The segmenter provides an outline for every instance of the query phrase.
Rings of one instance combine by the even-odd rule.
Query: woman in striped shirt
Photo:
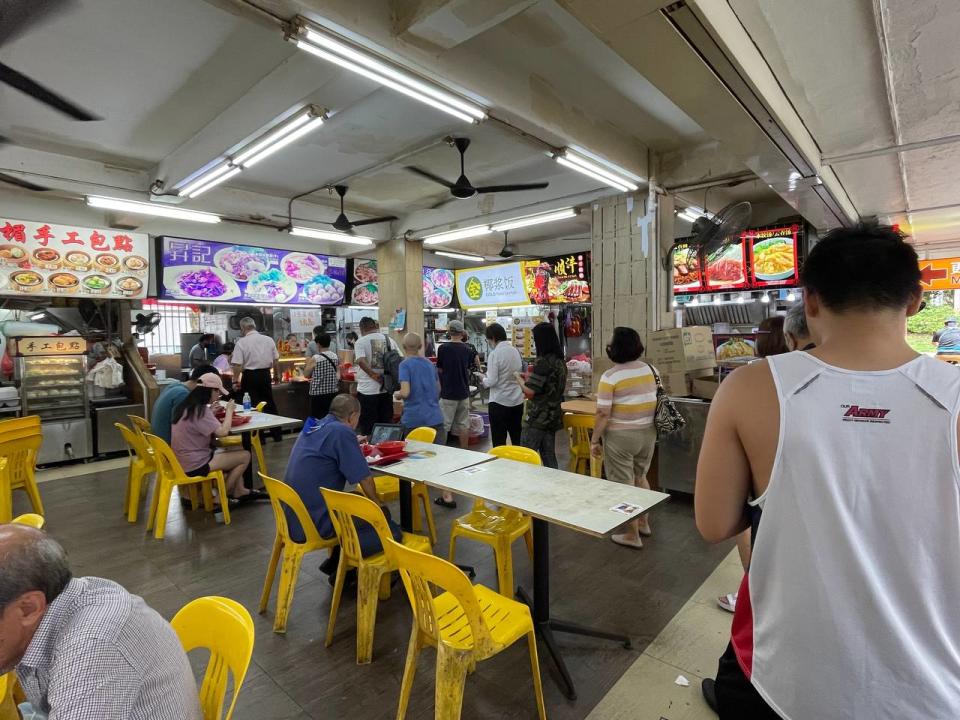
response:
[[[606,351],[614,366],[603,373],[598,386],[596,421],[591,440],[591,453],[598,457],[602,454],[606,475],[609,480],[649,489],[646,475],[653,455],[656,439],[656,430],[653,423],[657,400],[657,388],[655,378],[649,365],[640,360],[644,347],[637,332],[629,327],[616,327]],[[626,526],[626,532],[612,535],[613,542],[627,547],[643,548],[641,536],[651,536],[648,518],[644,516],[630,521]]]

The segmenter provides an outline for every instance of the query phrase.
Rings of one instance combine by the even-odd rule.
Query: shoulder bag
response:
[[[669,397],[661,381],[659,374],[653,366],[648,364],[656,382],[657,390],[657,398],[654,423],[659,437],[677,433],[685,427],[686,421]]]

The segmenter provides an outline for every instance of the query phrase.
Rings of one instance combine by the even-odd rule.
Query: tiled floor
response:
[[[218,525],[204,512],[182,512],[175,496],[164,542],[145,533],[145,516],[135,525],[126,524],[122,511],[125,471],[88,466],[97,473],[55,479],[41,485],[50,532],[68,548],[76,575],[97,575],[119,581],[169,618],[191,598],[209,594],[232,596],[254,613],[257,633],[254,659],[234,718],[266,720],[351,717],[367,720],[394,718],[410,625],[410,612],[402,591],[380,605],[372,665],[355,665],[355,601],[344,597],[333,647],[322,645],[331,594],[327,578],[316,570],[322,556],[308,557],[302,569],[286,636],[272,634],[272,614],[255,615],[274,532],[272,513],[267,505],[237,509],[231,526]],[[710,597],[735,587],[738,581],[725,560],[730,546],[708,547],[695,531],[690,500],[678,497],[653,512],[654,535],[640,552],[557,528],[551,532],[553,614],[629,633],[635,642],[630,652],[613,643],[564,635],[559,639],[580,694],[576,702],[568,702],[558,690],[549,658],[541,648],[541,664],[550,718],[694,718],[700,675],[709,673],[722,645],[718,640],[730,618],[710,606]],[[480,666],[467,680],[463,718],[535,718],[527,652],[522,643]],[[434,654],[423,653],[407,717],[424,718],[432,716]],[[478,582],[496,587],[492,554],[485,546],[464,542],[458,560],[476,565]],[[294,439],[289,435],[283,443],[265,445],[268,471],[281,476]],[[440,538],[436,552],[444,553],[451,519],[469,506],[462,498],[459,512],[435,508]],[[514,554],[518,583],[530,583],[530,564],[520,542]],[[691,679],[691,688],[678,688],[671,683],[680,671]],[[711,576],[717,589],[700,587],[718,565],[728,576]],[[24,498],[17,492],[14,509],[25,510]],[[670,621],[682,610],[679,627]]]

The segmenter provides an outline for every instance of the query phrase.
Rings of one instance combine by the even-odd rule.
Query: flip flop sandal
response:
[[[731,613],[735,612],[738,594],[736,593],[729,593],[719,597],[717,601],[719,607]]]
[[[652,530],[650,529],[641,529],[637,532],[643,537],[651,537],[652,535]]]
[[[643,549],[643,544],[641,540],[637,540],[627,539],[627,536],[615,534],[611,536],[611,541],[618,545],[634,549]]]
[[[433,502],[438,505],[446,508],[455,509],[457,505],[456,501],[446,501],[441,497],[437,497]]]

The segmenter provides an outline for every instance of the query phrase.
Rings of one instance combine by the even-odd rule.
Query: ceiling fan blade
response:
[[[80,121],[93,121],[103,119],[82,108],[56,93],[3,63],[0,63],[0,81],[69,116]]]
[[[392,221],[398,219],[397,216],[382,216],[384,217],[379,217],[350,222],[353,227],[375,224]]]
[[[4,173],[0,173],[0,182],[6,183],[12,185],[28,190],[38,192],[45,192],[51,190],[48,187],[37,185],[28,181],[20,179]]]
[[[77,4],[76,0],[5,0],[0,6],[0,45],[21,35],[31,26],[56,13]]]
[[[414,166],[405,166],[406,170],[450,189],[454,188],[454,183],[447,180],[430,172]]]
[[[533,190],[544,189],[550,185],[547,181],[540,183],[518,184],[484,186],[475,188],[477,193],[509,192]]]

